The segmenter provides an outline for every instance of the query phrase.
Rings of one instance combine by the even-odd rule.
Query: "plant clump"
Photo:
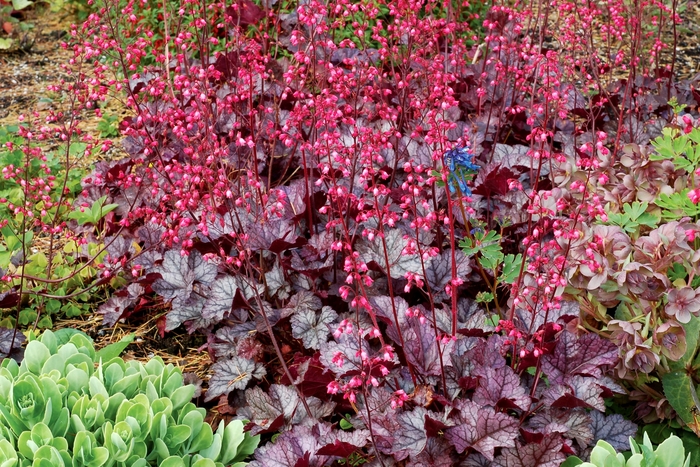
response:
[[[226,424],[222,421],[215,432],[204,419],[207,412],[191,403],[196,386],[183,384],[183,376],[180,370],[156,357],[144,364],[134,360],[126,362],[118,355],[126,344],[117,343],[96,353],[90,338],[81,333],[68,334],[45,331],[40,337],[29,341],[21,365],[13,359],[3,360],[0,370],[0,462],[2,466],[64,467],[216,467],[246,465],[242,461],[255,450],[259,439],[243,433],[243,423],[239,420]]]

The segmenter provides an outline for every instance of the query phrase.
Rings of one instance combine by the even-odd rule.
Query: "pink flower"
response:
[[[696,292],[690,287],[687,286],[680,289],[674,289],[669,292],[667,296],[668,302],[664,310],[667,315],[673,316],[681,323],[689,323],[692,314],[697,316],[700,311],[700,302],[696,300]]]
[[[335,381],[331,381],[327,386],[327,393],[330,394],[335,394],[339,392],[340,388],[339,384]]]
[[[682,119],[684,124],[684,126],[683,130],[685,134],[689,134],[693,129],[693,119],[688,115],[683,115]]]
[[[688,197],[694,205],[700,203],[700,189],[693,189],[688,192]]]

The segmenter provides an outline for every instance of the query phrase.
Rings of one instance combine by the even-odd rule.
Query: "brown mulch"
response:
[[[60,66],[71,58],[71,52],[62,49],[59,43],[67,38],[72,15],[65,12],[39,15],[39,11],[27,11],[25,21],[35,26],[27,33],[16,31],[13,35],[14,47],[7,51],[0,51],[0,125],[17,124],[18,115],[32,110],[46,108],[53,99],[45,89],[48,84],[55,83],[67,76]]]
[[[211,363],[208,353],[198,349],[207,341],[202,337],[176,331],[168,333],[164,339],[160,337],[156,324],[157,316],[139,324],[129,323],[118,323],[112,328],[103,328],[101,315],[94,313],[75,318],[55,320],[54,329],[67,328],[77,329],[84,332],[94,339],[96,348],[101,348],[111,343],[116,342],[133,333],[135,337],[134,341],[129,345],[122,356],[127,360],[133,359],[146,360],[156,356],[161,357],[166,364],[170,363],[182,369],[183,373],[194,373],[201,379],[205,381],[209,378],[207,371]]]
[[[700,0],[690,0],[682,4],[682,11],[679,13],[684,22],[677,27],[679,34],[677,46],[677,55],[676,72],[679,78],[686,79],[691,79],[700,74]]]

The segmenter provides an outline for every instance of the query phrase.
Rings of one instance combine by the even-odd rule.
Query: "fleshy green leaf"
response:
[[[125,336],[119,341],[108,345],[96,352],[95,360],[100,361],[107,362],[120,355],[126,348],[130,343],[134,341],[135,336],[134,332]]]

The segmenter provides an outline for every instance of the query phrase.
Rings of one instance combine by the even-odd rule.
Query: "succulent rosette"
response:
[[[64,332],[58,336],[47,330],[40,338],[29,341],[22,364],[6,358],[0,367],[0,467],[144,467],[151,466],[174,467],[216,467],[245,465],[244,459],[254,452],[260,438],[244,433],[242,421],[236,420],[226,425],[222,421],[215,432],[205,420],[205,410],[190,402],[195,392],[195,385],[185,385],[181,370],[157,357],[144,364],[137,361],[124,362],[118,355],[128,342],[119,342],[96,352],[90,339],[82,333]]]

